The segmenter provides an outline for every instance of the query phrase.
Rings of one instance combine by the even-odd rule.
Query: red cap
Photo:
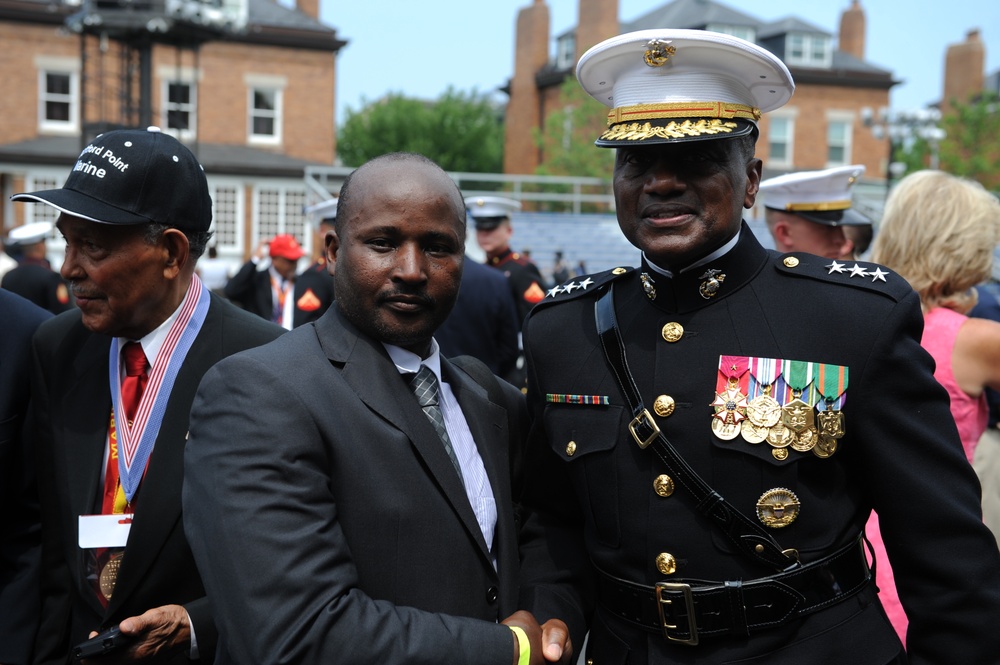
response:
[[[269,248],[269,255],[272,257],[279,257],[294,261],[296,261],[304,255],[304,251],[293,235],[286,234],[278,234],[270,241]]]

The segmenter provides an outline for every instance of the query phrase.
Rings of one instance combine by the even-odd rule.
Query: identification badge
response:
[[[108,515],[81,515],[78,522],[79,534],[79,545],[80,549],[103,548],[122,548],[126,546],[132,522],[132,514],[110,514]]]

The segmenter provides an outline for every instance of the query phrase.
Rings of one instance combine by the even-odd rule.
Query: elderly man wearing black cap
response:
[[[779,252],[806,252],[827,258],[836,259],[855,254],[856,247],[853,240],[848,238],[847,228],[864,227],[871,231],[872,221],[852,207],[851,190],[866,169],[862,164],[821,170],[792,173],[761,181],[760,194],[765,206],[765,220]]]
[[[33,404],[39,429],[37,444],[43,547],[42,580],[42,621],[36,640],[35,663],[65,663],[77,645],[97,631],[118,628],[126,639],[118,662],[213,660],[217,634],[210,607],[181,525],[182,461],[191,403],[202,374],[220,358],[274,339],[282,330],[209,294],[195,274],[195,264],[210,239],[211,201],[204,171],[192,153],[175,139],[152,127],[147,130],[116,130],[98,136],[82,152],[63,188],[15,195],[12,200],[41,202],[61,211],[56,225],[67,243],[62,271],[80,308],[43,323],[33,339]]]
[[[575,640],[589,628],[587,659],[595,663],[746,663],[789,664],[994,663],[1000,650],[1000,552],[981,518],[976,477],[964,455],[943,389],[933,378],[933,362],[920,346],[922,319],[918,297],[901,277],[879,265],[764,250],[741,217],[757,198],[763,165],[753,154],[761,114],[789,102],[794,87],[787,68],[771,52],[719,32],[662,29],[626,34],[596,45],[581,57],[576,74],[587,92],[610,107],[609,127],[596,144],[616,149],[614,185],[619,223],[626,237],[643,252],[641,266],[592,275],[548,296],[531,311],[524,330],[532,427],[529,442],[525,534],[545,534],[548,545],[524,548],[522,602],[541,622],[554,615],[568,620]],[[911,628],[905,651],[879,604],[863,545],[863,525],[876,509]]]

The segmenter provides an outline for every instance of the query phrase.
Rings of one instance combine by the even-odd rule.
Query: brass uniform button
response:
[[[627,272],[627,269],[622,267],[618,267],[612,270],[612,275],[619,275],[624,273]]]
[[[657,570],[664,575],[671,575],[675,573],[677,568],[677,563],[675,557],[669,553],[662,553],[657,556],[655,561]]]
[[[661,474],[653,481],[654,491],[661,497],[668,497],[673,494],[675,487],[673,479],[669,476],[665,474]]]
[[[786,267],[791,268],[797,267],[799,264],[799,259],[793,256],[790,256],[783,259],[783,263]]]
[[[573,441],[569,441],[566,446],[565,451],[568,456],[573,456],[577,449],[577,444]]]
[[[670,395],[660,395],[655,400],[653,404],[654,413],[658,416],[663,417],[668,417],[675,411],[675,401]]]
[[[661,332],[664,340],[671,343],[677,342],[683,337],[684,329],[681,324],[675,322],[671,322],[664,325]]]

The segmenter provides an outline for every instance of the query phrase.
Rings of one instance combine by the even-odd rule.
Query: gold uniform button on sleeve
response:
[[[669,553],[662,553],[657,556],[655,561],[657,570],[664,575],[671,575],[675,573],[677,568],[677,563],[675,557]]]
[[[671,343],[677,342],[683,337],[684,329],[681,324],[675,322],[671,322],[664,325],[661,332],[664,340]]]
[[[655,492],[662,497],[668,497],[672,495],[675,488],[675,484],[671,477],[665,474],[661,474],[655,479],[653,484]]]
[[[799,264],[799,260],[795,257],[791,256],[783,259],[783,263],[786,267],[791,268],[797,267]]]
[[[675,411],[675,401],[670,395],[659,395],[654,401],[653,408],[655,415],[662,417],[668,417]]]
[[[565,451],[568,456],[573,456],[577,449],[577,444],[573,441],[569,441],[566,446]]]

